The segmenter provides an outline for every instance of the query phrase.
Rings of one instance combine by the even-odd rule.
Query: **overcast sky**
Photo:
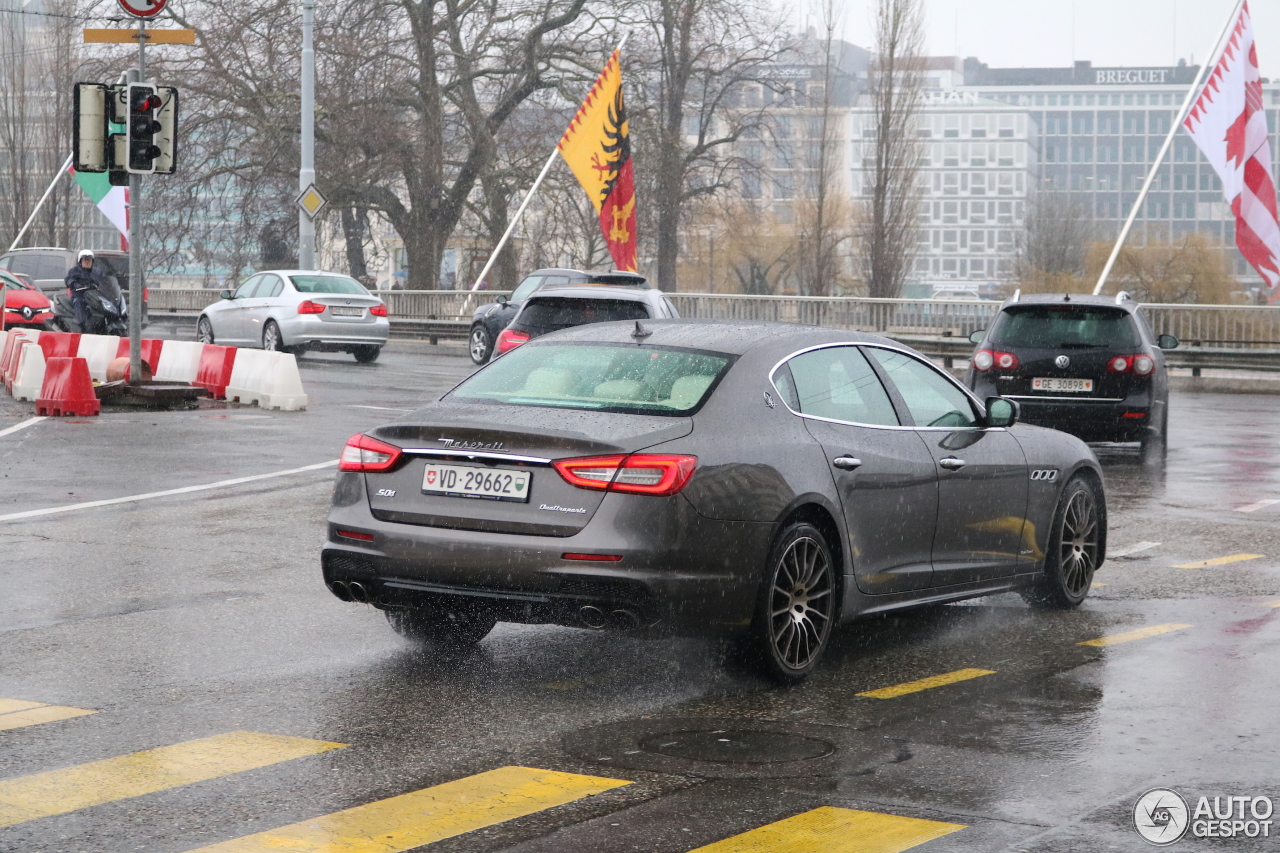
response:
[[[1174,65],[1180,57],[1202,62],[1233,4],[1233,0],[924,0],[930,54],[974,56],[994,67],[1066,67],[1076,60],[1091,60],[1095,66],[1137,66]],[[1263,76],[1280,79],[1280,0],[1249,0]],[[845,39],[869,47],[873,37],[869,16],[875,0],[845,0]],[[799,21],[814,22],[809,3],[797,3]]]

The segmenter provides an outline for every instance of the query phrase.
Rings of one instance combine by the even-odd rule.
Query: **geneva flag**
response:
[[[1182,123],[1222,180],[1226,199],[1230,204],[1236,220],[1236,243],[1241,253],[1275,293],[1280,282],[1280,225],[1277,221],[1277,200],[1271,170],[1267,124],[1263,107],[1262,86],[1249,10],[1245,3],[1216,62]]]
[[[636,216],[633,169],[630,157],[629,129],[624,106],[619,52],[615,50],[559,142],[558,150],[586,192],[597,213],[606,242],[617,269],[637,272]]]

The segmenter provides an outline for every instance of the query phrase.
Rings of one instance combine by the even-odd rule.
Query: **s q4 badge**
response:
[[[1030,479],[1033,481],[1039,481],[1052,482],[1056,481],[1059,472],[1058,469],[1038,469],[1030,471]]]

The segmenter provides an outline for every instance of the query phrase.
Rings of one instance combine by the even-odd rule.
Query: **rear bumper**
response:
[[[1139,441],[1147,434],[1149,426],[1159,420],[1149,398],[1144,396],[1139,400],[1128,399],[1117,401],[1057,400],[1017,396],[1012,398],[1020,404],[1022,422],[1061,430],[1087,441]]]
[[[390,327],[388,318],[374,318],[372,322],[365,320],[350,322],[322,320],[302,316],[283,321],[280,325],[283,342],[286,346],[328,344],[342,346],[384,346],[388,340]]]
[[[369,591],[370,602],[381,608],[422,606],[435,603],[480,604],[495,611],[501,621],[582,625],[581,608],[591,606],[607,612],[620,608],[637,614],[643,625],[656,625],[680,634],[722,635],[744,628],[750,623],[773,525],[709,520],[698,515],[685,499],[608,495],[587,525],[573,536],[557,537],[467,531],[380,521],[370,513],[361,475],[341,474],[321,559],[325,583],[338,594],[335,584],[357,582]],[[611,562],[565,560],[566,553],[619,555],[622,559]],[[363,542],[340,536],[339,529],[374,535],[373,541]],[[358,488],[359,500],[341,506],[341,494],[353,495]],[[360,479],[360,483],[340,482],[344,477]],[[663,505],[658,519],[653,512],[660,501]]]

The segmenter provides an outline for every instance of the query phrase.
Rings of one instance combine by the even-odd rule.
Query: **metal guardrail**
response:
[[[988,325],[1001,304],[993,301],[881,299],[842,297],[765,296],[677,293],[668,295],[683,318],[792,322],[879,333],[902,341],[949,363],[956,358],[967,358],[973,349],[967,335]],[[1140,308],[1157,334],[1174,334],[1185,346],[1165,352],[1171,367],[1264,370],[1280,370],[1280,307],[1177,304],[1146,304]],[[391,313],[393,336],[453,340],[465,338],[473,309],[509,291],[377,291]],[[161,320],[163,314],[193,314],[220,299],[218,290],[152,288],[148,305],[154,320]]]

